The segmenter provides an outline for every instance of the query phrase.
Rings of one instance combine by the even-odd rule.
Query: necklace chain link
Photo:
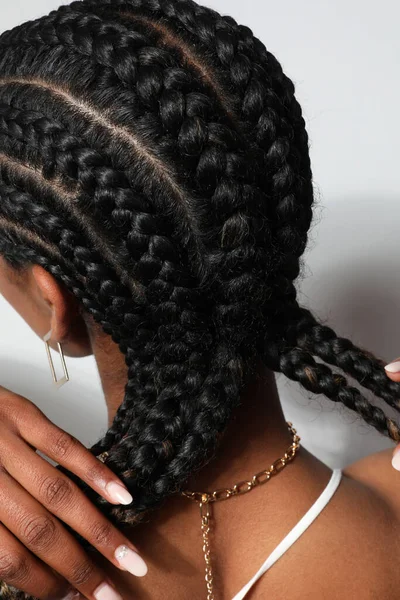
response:
[[[291,422],[287,422],[288,428],[293,437],[293,441],[283,456],[275,461],[270,467],[254,475],[251,479],[242,481],[229,488],[224,488],[218,489],[210,493],[206,492],[186,491],[181,492],[182,495],[190,499],[199,503],[201,522],[201,528],[203,539],[203,551],[205,562],[205,578],[207,589],[207,600],[215,600],[213,585],[213,571],[211,562],[210,539],[210,529],[211,509],[210,504],[217,501],[225,500],[234,496],[238,496],[247,493],[257,486],[266,483],[270,478],[278,473],[295,457],[296,453],[300,446],[300,440],[301,440]]]

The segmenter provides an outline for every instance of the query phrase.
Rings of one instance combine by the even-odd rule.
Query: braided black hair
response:
[[[117,344],[127,360],[128,376],[124,399],[108,432],[91,450],[96,455],[108,450],[107,465],[124,481],[135,499],[130,506],[112,506],[79,479],[60,466],[115,525],[135,524],[170,495],[182,489],[189,475],[207,463],[240,400],[246,378],[252,374],[256,359],[307,388],[357,412],[364,420],[396,441],[400,441],[400,427],[327,363],[347,373],[397,410],[400,386],[387,378],[381,361],[317,321],[310,311],[298,304],[295,283],[301,272],[314,201],[307,131],[292,81],[284,74],[279,63],[250,29],[190,0],[83,0],[64,6],[42,18],[21,25],[0,35],[0,252],[15,268],[33,263],[41,265],[68,288]]]

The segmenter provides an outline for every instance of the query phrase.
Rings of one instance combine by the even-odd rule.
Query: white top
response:
[[[326,487],[319,497],[308,511],[269,556],[261,567],[249,582],[234,596],[233,600],[242,600],[260,577],[289,549],[311,524],[329,502],[338,487],[342,477],[342,473],[341,469],[335,469]]]

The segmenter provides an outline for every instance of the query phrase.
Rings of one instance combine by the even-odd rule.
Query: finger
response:
[[[54,515],[69,525],[118,568],[127,570],[135,576],[144,576],[147,572],[147,565],[140,556],[136,547],[115,527],[108,520],[99,509],[95,507],[78,486],[44,459],[30,450],[23,440],[13,435],[6,435],[0,443],[9,449],[8,453],[2,452],[2,465],[11,476],[38,501]]]
[[[398,444],[395,448],[392,455],[392,465],[396,470],[400,471],[400,444]]]
[[[18,433],[30,444],[47,456],[75,474],[108,501],[114,504],[129,505],[133,499],[123,482],[104,464],[92,454],[88,450],[79,440],[50,421],[38,407],[31,405],[29,409],[29,420],[25,414],[16,419]]]
[[[395,358],[392,362],[385,366],[385,369],[386,373],[390,379],[396,382],[400,382],[400,358]]]
[[[25,490],[3,469],[0,474],[0,520],[9,531],[27,548],[36,556],[62,576],[77,590],[89,600],[99,600],[97,593],[99,589],[108,589],[110,600],[122,600],[109,579],[104,576],[100,568],[90,559],[77,541],[65,529],[57,518],[51,514]]]
[[[57,575],[48,567],[42,562],[33,556],[15,537],[4,525],[0,524],[0,580],[26,593],[31,596],[37,597],[41,600],[69,599],[68,595],[72,600],[74,592],[66,581]]]

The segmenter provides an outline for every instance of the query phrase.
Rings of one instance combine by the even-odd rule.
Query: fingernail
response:
[[[107,492],[113,500],[122,504],[126,505],[130,504],[133,500],[133,498],[127,489],[118,483],[114,482],[110,482],[106,487]]]
[[[94,597],[98,600],[123,600],[119,593],[112,587],[107,583],[103,583],[98,587],[94,593]]]
[[[136,552],[124,545],[117,547],[115,552],[115,556],[120,565],[132,574],[138,577],[141,577],[147,574],[148,569],[147,565],[141,556]]]
[[[400,448],[396,448],[393,455],[392,460],[392,465],[395,469],[400,471]]]
[[[400,372],[400,361],[396,361],[384,366],[385,370],[391,373],[396,373]]]

